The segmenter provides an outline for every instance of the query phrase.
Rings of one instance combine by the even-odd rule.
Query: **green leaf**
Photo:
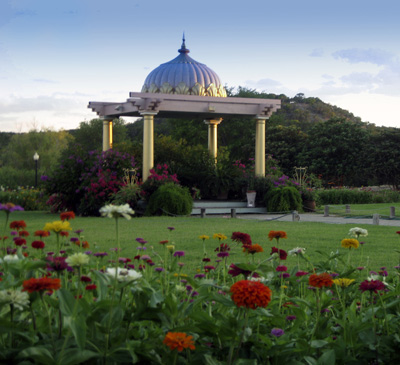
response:
[[[320,365],[335,365],[336,361],[335,350],[331,349],[323,353],[323,355],[318,359],[317,364]]]
[[[233,364],[238,365],[257,365],[257,360],[255,359],[239,359]]]
[[[59,300],[61,313],[65,316],[72,316],[74,312],[74,307],[78,305],[77,301],[71,293],[71,292],[65,289],[61,289],[57,291],[57,295]]]
[[[67,316],[69,317],[65,317],[64,322],[65,326],[69,327],[73,334],[77,345],[81,351],[83,351],[85,347],[86,341],[86,331],[87,327],[86,324],[85,319],[83,316],[79,316],[74,318]]]
[[[307,364],[312,365],[317,365],[317,360],[316,360],[313,358],[309,356],[305,356],[304,359],[307,363]]]
[[[159,291],[151,293],[150,298],[150,307],[155,308],[157,305],[158,304],[163,302],[164,301],[164,297],[161,291]]]
[[[100,357],[100,355],[94,352],[87,350],[80,351],[74,348],[73,349],[69,349],[64,352],[62,358],[58,358],[58,363],[62,364],[63,365],[68,365],[81,364],[91,359],[98,358]]]
[[[204,360],[205,360],[204,364],[207,365],[219,365],[224,364],[220,362],[213,358],[211,357],[213,356],[206,354],[208,355],[204,355]]]
[[[47,364],[46,365],[55,363],[55,361],[52,355],[49,350],[43,347],[30,347],[20,352],[17,358],[29,358],[35,360],[35,363],[43,364]]]
[[[311,343],[311,347],[314,348],[321,348],[326,345],[328,344],[328,342],[323,340],[313,340]]]

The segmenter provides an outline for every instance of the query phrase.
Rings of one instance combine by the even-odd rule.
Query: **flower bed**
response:
[[[265,232],[270,244],[254,244],[249,233],[233,232],[229,238],[223,233],[194,237],[203,247],[203,256],[199,258],[201,270],[193,272],[185,266],[185,252],[172,241],[174,227],[165,227],[170,236],[153,248],[142,238],[137,238],[137,254],[133,257],[122,257],[119,239],[119,219],[129,219],[133,211],[127,206],[104,206],[100,212],[115,221],[115,246],[110,252],[98,252],[81,238],[82,231],[73,225],[74,212],[62,212],[59,221],[49,222],[40,231],[28,232],[29,222],[12,221],[12,212],[23,208],[10,204],[1,204],[6,217],[1,239],[2,247],[0,269],[0,363],[72,364],[137,363],[172,364],[232,364],[299,363],[320,364],[395,363],[400,357],[396,350],[399,346],[399,267],[382,269],[371,273],[363,259],[363,245],[359,239],[368,235],[367,230],[356,227],[345,233],[336,253],[321,253],[325,260],[314,266],[303,247],[295,247],[295,240],[283,231]],[[208,251],[213,239],[216,249]],[[233,264],[228,261],[231,256],[236,258]]]

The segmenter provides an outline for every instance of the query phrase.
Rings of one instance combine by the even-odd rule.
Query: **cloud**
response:
[[[36,78],[38,79],[33,79],[34,82],[41,83],[46,83],[55,84],[59,82],[57,82],[52,80],[40,78]]]
[[[321,48],[315,48],[317,49],[313,49],[311,53],[308,55],[311,57],[322,57],[324,54],[324,50]]]
[[[379,66],[384,65],[390,64],[393,60],[394,56],[392,53],[379,49],[367,49],[351,48],[353,49],[348,49],[336,51],[331,55],[336,59],[342,59],[348,62],[353,64],[362,62],[374,64]]]
[[[58,98],[53,95],[49,96],[45,95],[30,98],[18,97],[13,97],[8,101],[0,101],[0,115],[4,114],[15,113],[27,112],[48,111],[67,111],[71,109],[79,108],[81,106],[81,102],[76,99],[70,98]]]
[[[274,87],[279,87],[283,85],[279,82],[275,80],[267,78],[264,78],[256,81],[252,80],[246,80],[245,83],[250,86],[258,89],[262,89]]]
[[[369,88],[371,88],[379,82],[379,78],[377,78],[377,76],[370,73],[364,72],[353,72],[353,73],[343,76],[339,79],[346,85],[356,85],[365,86]]]

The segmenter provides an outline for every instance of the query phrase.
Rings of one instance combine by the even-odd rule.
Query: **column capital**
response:
[[[224,120],[221,118],[217,119],[205,119],[204,122],[205,124],[210,125],[218,125]]]
[[[153,116],[158,114],[158,112],[148,111],[140,111],[140,115],[144,116],[147,115],[151,115]]]

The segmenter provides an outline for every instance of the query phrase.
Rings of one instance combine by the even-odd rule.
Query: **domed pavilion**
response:
[[[217,129],[224,117],[231,117],[235,116],[252,117],[256,119],[255,173],[259,176],[265,176],[265,122],[280,106],[280,100],[227,97],[226,91],[217,74],[207,66],[191,58],[185,44],[184,38],[177,57],[170,61],[162,64],[149,73],[144,82],[141,92],[130,92],[129,97],[125,102],[89,102],[88,106],[103,119],[103,151],[112,148],[112,128],[114,119],[122,117],[143,117],[144,121],[143,144],[143,168],[142,175],[143,181],[147,180],[150,170],[154,165],[154,117],[165,118],[202,118],[208,127],[208,148],[212,157],[217,158]]]

